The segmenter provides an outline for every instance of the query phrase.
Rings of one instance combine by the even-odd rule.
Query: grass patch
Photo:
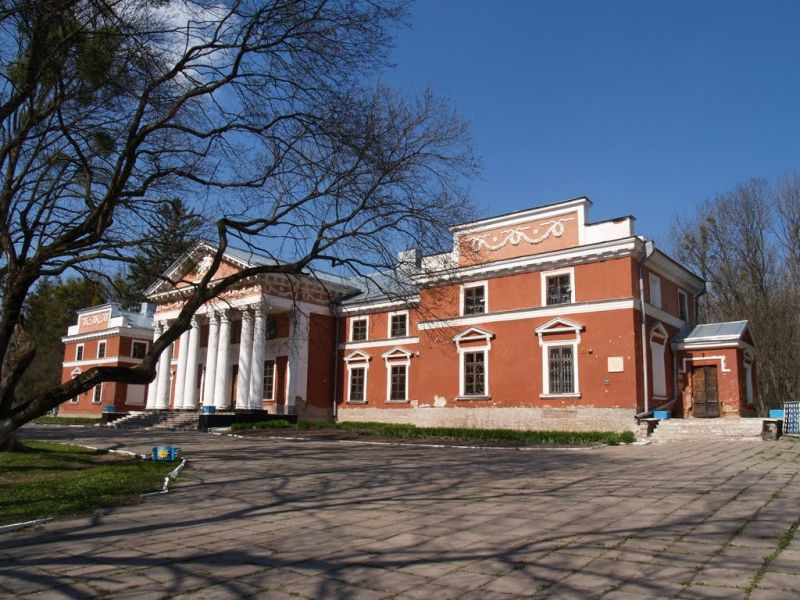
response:
[[[42,416],[32,421],[33,423],[40,424],[50,424],[73,425],[92,425],[100,423],[100,418],[74,417]]]
[[[77,515],[99,508],[117,505],[133,501],[142,493],[160,490],[167,473],[175,468],[175,463],[148,461],[123,455],[97,452],[81,447],[28,440],[21,440],[30,450],[0,454],[0,525],[56,516]]]
[[[791,543],[795,535],[800,524],[800,520],[794,522],[792,526],[781,536],[778,546],[775,551],[766,557],[761,567],[753,577],[746,591],[745,599],[749,599],[752,593],[766,574],[770,563],[774,561]]]
[[[635,436],[630,430],[622,433],[596,431],[584,432],[560,431],[527,431],[499,429],[443,428],[418,427],[408,424],[393,424],[369,422],[363,423],[348,422],[338,423],[327,421],[301,421],[295,425],[282,419],[262,422],[233,424],[230,428],[235,431],[250,430],[289,429],[303,430],[332,429],[359,435],[406,439],[439,440],[461,442],[484,442],[511,443],[523,445],[585,445],[599,443],[614,445],[633,443]]]

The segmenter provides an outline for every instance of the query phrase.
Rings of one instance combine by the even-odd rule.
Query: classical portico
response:
[[[334,348],[323,354],[317,346],[312,353],[309,343],[312,325],[333,328],[334,318],[330,310],[331,294],[344,294],[351,290],[337,281],[321,282],[319,278],[296,277],[292,281],[281,275],[263,275],[242,280],[241,284],[202,306],[195,314],[190,327],[175,343],[163,351],[158,362],[156,379],[148,387],[147,409],[196,411],[203,407],[214,407],[215,411],[247,411],[266,410],[271,413],[286,414],[309,413],[319,417],[330,411],[328,398],[333,398],[332,386],[317,398],[309,398],[309,371],[315,369],[314,377],[333,381]],[[184,296],[191,288],[185,284],[174,286],[159,281],[146,292],[155,305],[154,339],[158,339],[180,312]],[[210,244],[200,243],[165,274],[184,281],[203,275],[209,263]],[[246,258],[232,251],[226,253],[219,271],[220,277],[264,259],[250,255]]]

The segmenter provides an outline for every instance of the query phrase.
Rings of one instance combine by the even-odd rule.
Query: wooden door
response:
[[[238,385],[238,365],[233,365],[232,370],[231,379],[230,402],[230,406],[235,409],[236,407],[236,401]]]
[[[692,372],[693,416],[699,418],[705,418],[720,417],[720,412],[717,379],[717,371],[716,366],[703,366],[701,367],[695,367]]]

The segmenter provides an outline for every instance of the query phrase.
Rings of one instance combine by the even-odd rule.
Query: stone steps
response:
[[[761,440],[762,418],[717,418],[715,419],[671,419],[661,420],[650,437],[651,441],[660,442],[686,440],[692,440],[696,441],[706,439],[733,440]]]
[[[193,411],[192,412],[170,411],[151,411],[146,412],[133,412],[126,416],[110,423],[108,426],[115,429],[136,429],[159,430],[197,430],[198,426],[198,413]]]

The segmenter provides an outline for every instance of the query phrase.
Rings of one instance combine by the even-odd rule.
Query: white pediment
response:
[[[457,343],[482,340],[489,340],[495,337],[495,334],[477,327],[471,327],[452,337],[453,341]]]
[[[559,333],[578,332],[584,330],[584,325],[562,317],[556,317],[536,328],[534,332],[538,335],[553,333]]]
[[[385,360],[397,359],[406,360],[411,358],[413,354],[409,351],[398,346],[396,346],[381,355]]]
[[[356,350],[344,357],[344,361],[348,363],[353,362],[365,362],[371,360],[371,356],[359,350]]]

